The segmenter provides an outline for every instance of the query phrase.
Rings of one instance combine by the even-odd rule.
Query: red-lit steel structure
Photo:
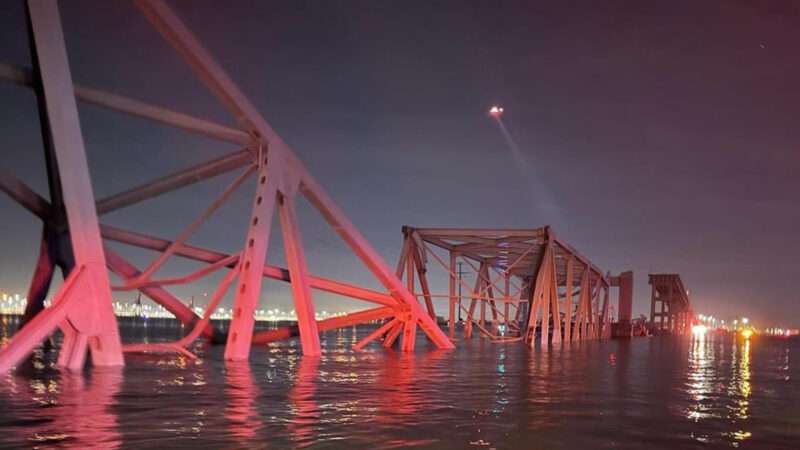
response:
[[[183,22],[162,0],[135,0],[137,7],[238,122],[232,127],[104,91],[73,84],[57,4],[51,0],[27,0],[33,68],[0,65],[0,78],[33,88],[38,100],[51,198],[46,200],[7,170],[0,173],[0,189],[43,221],[44,229],[39,259],[31,284],[26,322],[0,352],[0,373],[11,369],[59,327],[64,334],[58,365],[76,369],[83,367],[88,349],[96,366],[123,365],[123,351],[160,350],[187,352],[186,346],[201,335],[214,336],[209,316],[231,286],[234,290],[233,315],[226,341],[225,358],[230,361],[247,359],[253,342],[263,342],[295,334],[289,329],[254,336],[254,315],[264,277],[290,282],[303,354],[320,354],[319,331],[379,319],[388,319],[385,325],[354,347],[359,349],[384,332],[402,337],[401,349],[412,352],[418,327],[439,348],[453,348],[452,342],[329,196]],[[94,199],[75,101],[86,102],[236,145],[241,149],[220,158],[153,180],[106,198]],[[242,172],[211,204],[174,239],[168,240],[102,224],[97,217],[233,170]],[[313,275],[308,271],[295,208],[295,199],[304,196],[386,289],[377,291]],[[138,290],[163,306],[191,328],[189,335],[177,342],[158,346],[133,345],[123,349],[112,307],[109,269],[125,280],[118,290]],[[188,238],[249,178],[257,179],[248,226],[240,252],[227,254],[187,244]],[[193,282],[216,271],[226,271],[202,319],[166,290],[166,286]],[[315,289],[362,300],[378,307],[347,316],[316,322],[311,290]],[[149,266],[140,269],[104,245],[104,239],[158,252]],[[278,214],[288,268],[265,264],[273,215]],[[201,269],[177,278],[157,278],[157,271],[172,257],[186,258],[208,264]],[[60,267],[66,278],[47,309],[42,306],[55,267]]]
[[[695,317],[690,301],[688,292],[678,274],[649,274],[649,283],[651,287],[651,308],[649,329],[652,334],[670,333],[675,334],[689,334]]]
[[[611,336],[609,309],[609,287],[620,286],[620,309],[626,316],[629,337],[632,291],[632,272],[626,272],[616,277],[605,276],[595,265],[547,227],[524,229],[417,228],[407,226],[403,228],[403,247],[397,267],[397,275],[405,278],[407,287],[423,301],[431,318],[436,317],[435,301],[446,300],[448,330],[451,338],[455,336],[457,317],[464,315],[464,337],[471,338],[476,330],[480,336],[496,341],[523,341],[532,346],[536,342],[557,342],[607,338]],[[443,270],[448,282],[447,294],[436,294],[431,288],[429,265]],[[475,281],[471,285],[463,279],[458,263],[466,264],[469,277]],[[390,328],[384,344],[391,345],[396,330]]]

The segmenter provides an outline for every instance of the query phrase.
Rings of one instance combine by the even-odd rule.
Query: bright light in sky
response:
[[[490,116],[494,117],[495,118],[500,118],[505,110],[502,107],[495,105],[490,108],[489,112]]]

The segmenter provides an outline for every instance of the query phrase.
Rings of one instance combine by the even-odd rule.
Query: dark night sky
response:
[[[685,1],[539,2],[237,2],[222,9],[207,1],[173,2],[175,8],[391,265],[400,251],[400,226],[535,227],[548,224],[606,271],[636,271],[635,313],[649,311],[647,272],[680,272],[698,311],[728,317],[737,313],[778,325],[800,325],[796,279],[800,265],[798,192],[800,81],[800,5],[791,1]],[[166,44],[128,2],[61,2],[74,80],[228,123],[232,121]],[[235,149],[227,145],[88,106],[79,107],[96,194],[99,198],[178,168]],[[4,82],[0,86],[0,134],[3,138],[0,166],[12,169],[44,194],[46,188],[33,94]],[[171,238],[204,208],[233,174],[109,216],[106,221]],[[33,267],[39,224],[5,197],[0,197],[0,290],[24,293]],[[311,270],[375,286],[308,207],[300,211]],[[233,251],[243,242],[251,184],[193,242]],[[22,2],[1,2],[0,7],[0,60],[29,65]],[[506,123],[525,155],[526,165],[517,164],[485,110],[496,101],[506,108]],[[262,307],[289,306],[288,290],[268,282]],[[352,309],[359,303],[319,295],[318,310]],[[192,265],[173,264],[164,273],[181,273]],[[282,262],[280,246],[272,247],[270,261]],[[202,286],[175,291],[183,296],[201,293]],[[141,265],[146,253],[132,253]]]

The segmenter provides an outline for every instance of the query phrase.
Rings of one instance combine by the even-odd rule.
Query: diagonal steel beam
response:
[[[98,200],[96,204],[98,214],[105,214],[189,185],[217,176],[244,166],[252,162],[253,155],[248,149],[243,149],[204,163],[188,168],[120,193]],[[0,168],[0,190],[26,209],[44,221],[50,217],[51,209],[50,202],[36,192],[11,172]]]
[[[218,99],[251,134],[268,146],[270,162],[281,160],[285,168],[301,180],[300,191],[321,214],[326,221],[397,301],[410,308],[409,321],[418,321],[422,328],[439,348],[450,348],[454,346],[434,321],[422,311],[419,303],[391,271],[385,262],[310,174],[295,154],[259,113],[230,77],[165,2],[157,0],[136,0],[136,4],[153,26],[177,51]]]
[[[387,306],[396,306],[397,302],[391,295],[317,276],[309,275],[309,283],[312,288],[336,294]],[[101,234],[106,239],[138,247],[156,251],[162,251],[170,245],[170,241],[107,225],[101,224]],[[225,253],[189,245],[185,245],[175,251],[177,256],[209,263],[214,263],[231,256]],[[287,269],[270,265],[265,265],[264,276],[274,279],[288,282],[292,279]]]
[[[222,174],[244,166],[253,162],[253,155],[250,150],[244,149],[223,156],[176,172],[130,189],[110,196],[97,201],[98,214],[105,214],[190,185]]]
[[[6,194],[23,207],[41,219],[46,221],[50,216],[51,210],[51,206],[49,202],[10,172],[0,168],[0,190]]]
[[[349,313],[343,316],[329,318],[321,320],[317,322],[318,331],[322,332],[383,319],[394,316],[396,313],[395,309],[390,307],[378,307],[376,308]],[[297,326],[288,326],[270,330],[266,330],[255,332],[252,343],[257,345],[294,337],[299,336],[299,330]]]
[[[148,280],[152,274],[160,268],[178,248],[182,246],[197,229],[222,206],[225,202],[252,173],[256,169],[253,167],[248,167],[221,193],[201,215],[186,227],[172,243],[145,268],[139,278],[134,283]]]
[[[172,110],[108,92],[78,85],[74,85],[75,96],[78,100],[124,113],[162,123],[180,129],[220,140],[242,145],[249,145],[253,141],[250,135],[243,131],[235,128],[223,125]],[[33,75],[30,69],[0,62],[0,78],[24,86],[33,86]]]
[[[161,305],[167,310],[173,314],[177,319],[191,328],[200,318],[189,308],[183,304],[180,300],[164,289],[158,286],[149,286],[138,289],[144,294]],[[125,280],[135,278],[141,273],[136,267],[107,246],[104,246],[106,261],[110,270]],[[215,336],[215,331],[213,326],[210,324],[203,329],[203,335],[212,340]]]

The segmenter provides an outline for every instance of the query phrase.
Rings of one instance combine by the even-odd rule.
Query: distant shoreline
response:
[[[137,322],[146,323],[156,323],[160,322],[166,324],[164,325],[173,323],[183,325],[178,319],[165,317],[149,317],[123,316],[117,315],[116,317],[119,322],[130,323]],[[296,324],[297,320],[275,319],[277,320],[267,319],[254,319],[260,323],[267,323],[274,324],[278,326]],[[18,321],[22,319],[23,314],[7,313],[0,313],[0,320],[9,319],[13,321]],[[230,319],[211,319],[211,323],[226,323],[230,322]]]

